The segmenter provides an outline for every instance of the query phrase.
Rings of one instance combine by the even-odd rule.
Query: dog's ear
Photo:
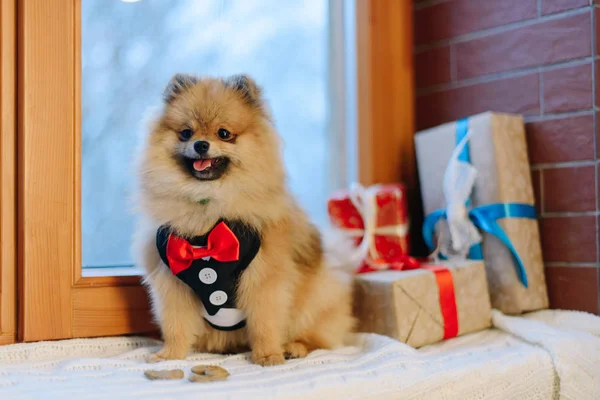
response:
[[[191,87],[199,81],[196,77],[186,74],[177,73],[172,77],[164,91],[163,96],[165,102],[170,103],[178,96],[183,92]]]
[[[261,106],[262,91],[256,83],[250,76],[243,74],[235,75],[230,77],[225,81],[227,86],[231,88],[241,95],[241,96],[248,104],[252,105]]]

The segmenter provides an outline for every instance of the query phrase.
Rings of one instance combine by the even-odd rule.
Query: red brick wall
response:
[[[598,161],[599,115],[596,111],[600,96],[596,86],[600,79],[600,62],[595,59],[600,50],[600,9],[589,3],[600,4],[599,0],[418,0],[415,4],[415,55],[417,92],[416,121],[419,130],[488,110],[524,114],[526,122],[530,160],[542,235],[542,243],[551,302],[554,308],[576,309],[600,313],[600,274],[598,254]]]

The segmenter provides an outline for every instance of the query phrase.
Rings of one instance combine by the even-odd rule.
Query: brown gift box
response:
[[[416,348],[443,340],[444,334],[444,321],[440,305],[438,284],[434,272],[424,269],[405,271],[381,271],[356,275],[354,287],[354,313],[358,320],[358,331],[387,335]],[[485,329],[491,326],[491,308],[483,261],[467,261],[438,264],[448,268],[452,275],[458,320],[458,336]]]
[[[521,116],[487,112],[469,118],[468,124],[473,133],[469,141],[471,163],[478,172],[471,199],[473,207],[494,203],[516,202],[534,205],[534,199],[525,136],[524,124]],[[482,233],[484,254],[492,306],[508,314],[517,314],[549,307],[537,219],[505,218],[497,221],[508,236],[524,264],[528,279],[528,289],[519,282],[511,254],[504,244],[490,234]],[[456,144],[456,121],[417,133],[415,140],[422,196],[425,215],[445,206],[442,184],[444,173]]]

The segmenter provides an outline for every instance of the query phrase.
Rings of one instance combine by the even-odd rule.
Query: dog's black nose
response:
[[[202,155],[206,153],[209,149],[210,145],[209,142],[205,141],[196,141],[194,144],[194,148],[196,152],[200,155]]]

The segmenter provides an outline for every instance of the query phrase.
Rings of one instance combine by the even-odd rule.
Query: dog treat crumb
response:
[[[197,365],[192,368],[192,374],[189,379],[192,382],[206,382],[221,381],[226,379],[230,375],[228,371],[221,367],[217,366]]]
[[[148,379],[153,380],[161,380],[182,379],[184,376],[184,372],[180,369],[176,369],[172,370],[147,370],[143,373]]]

